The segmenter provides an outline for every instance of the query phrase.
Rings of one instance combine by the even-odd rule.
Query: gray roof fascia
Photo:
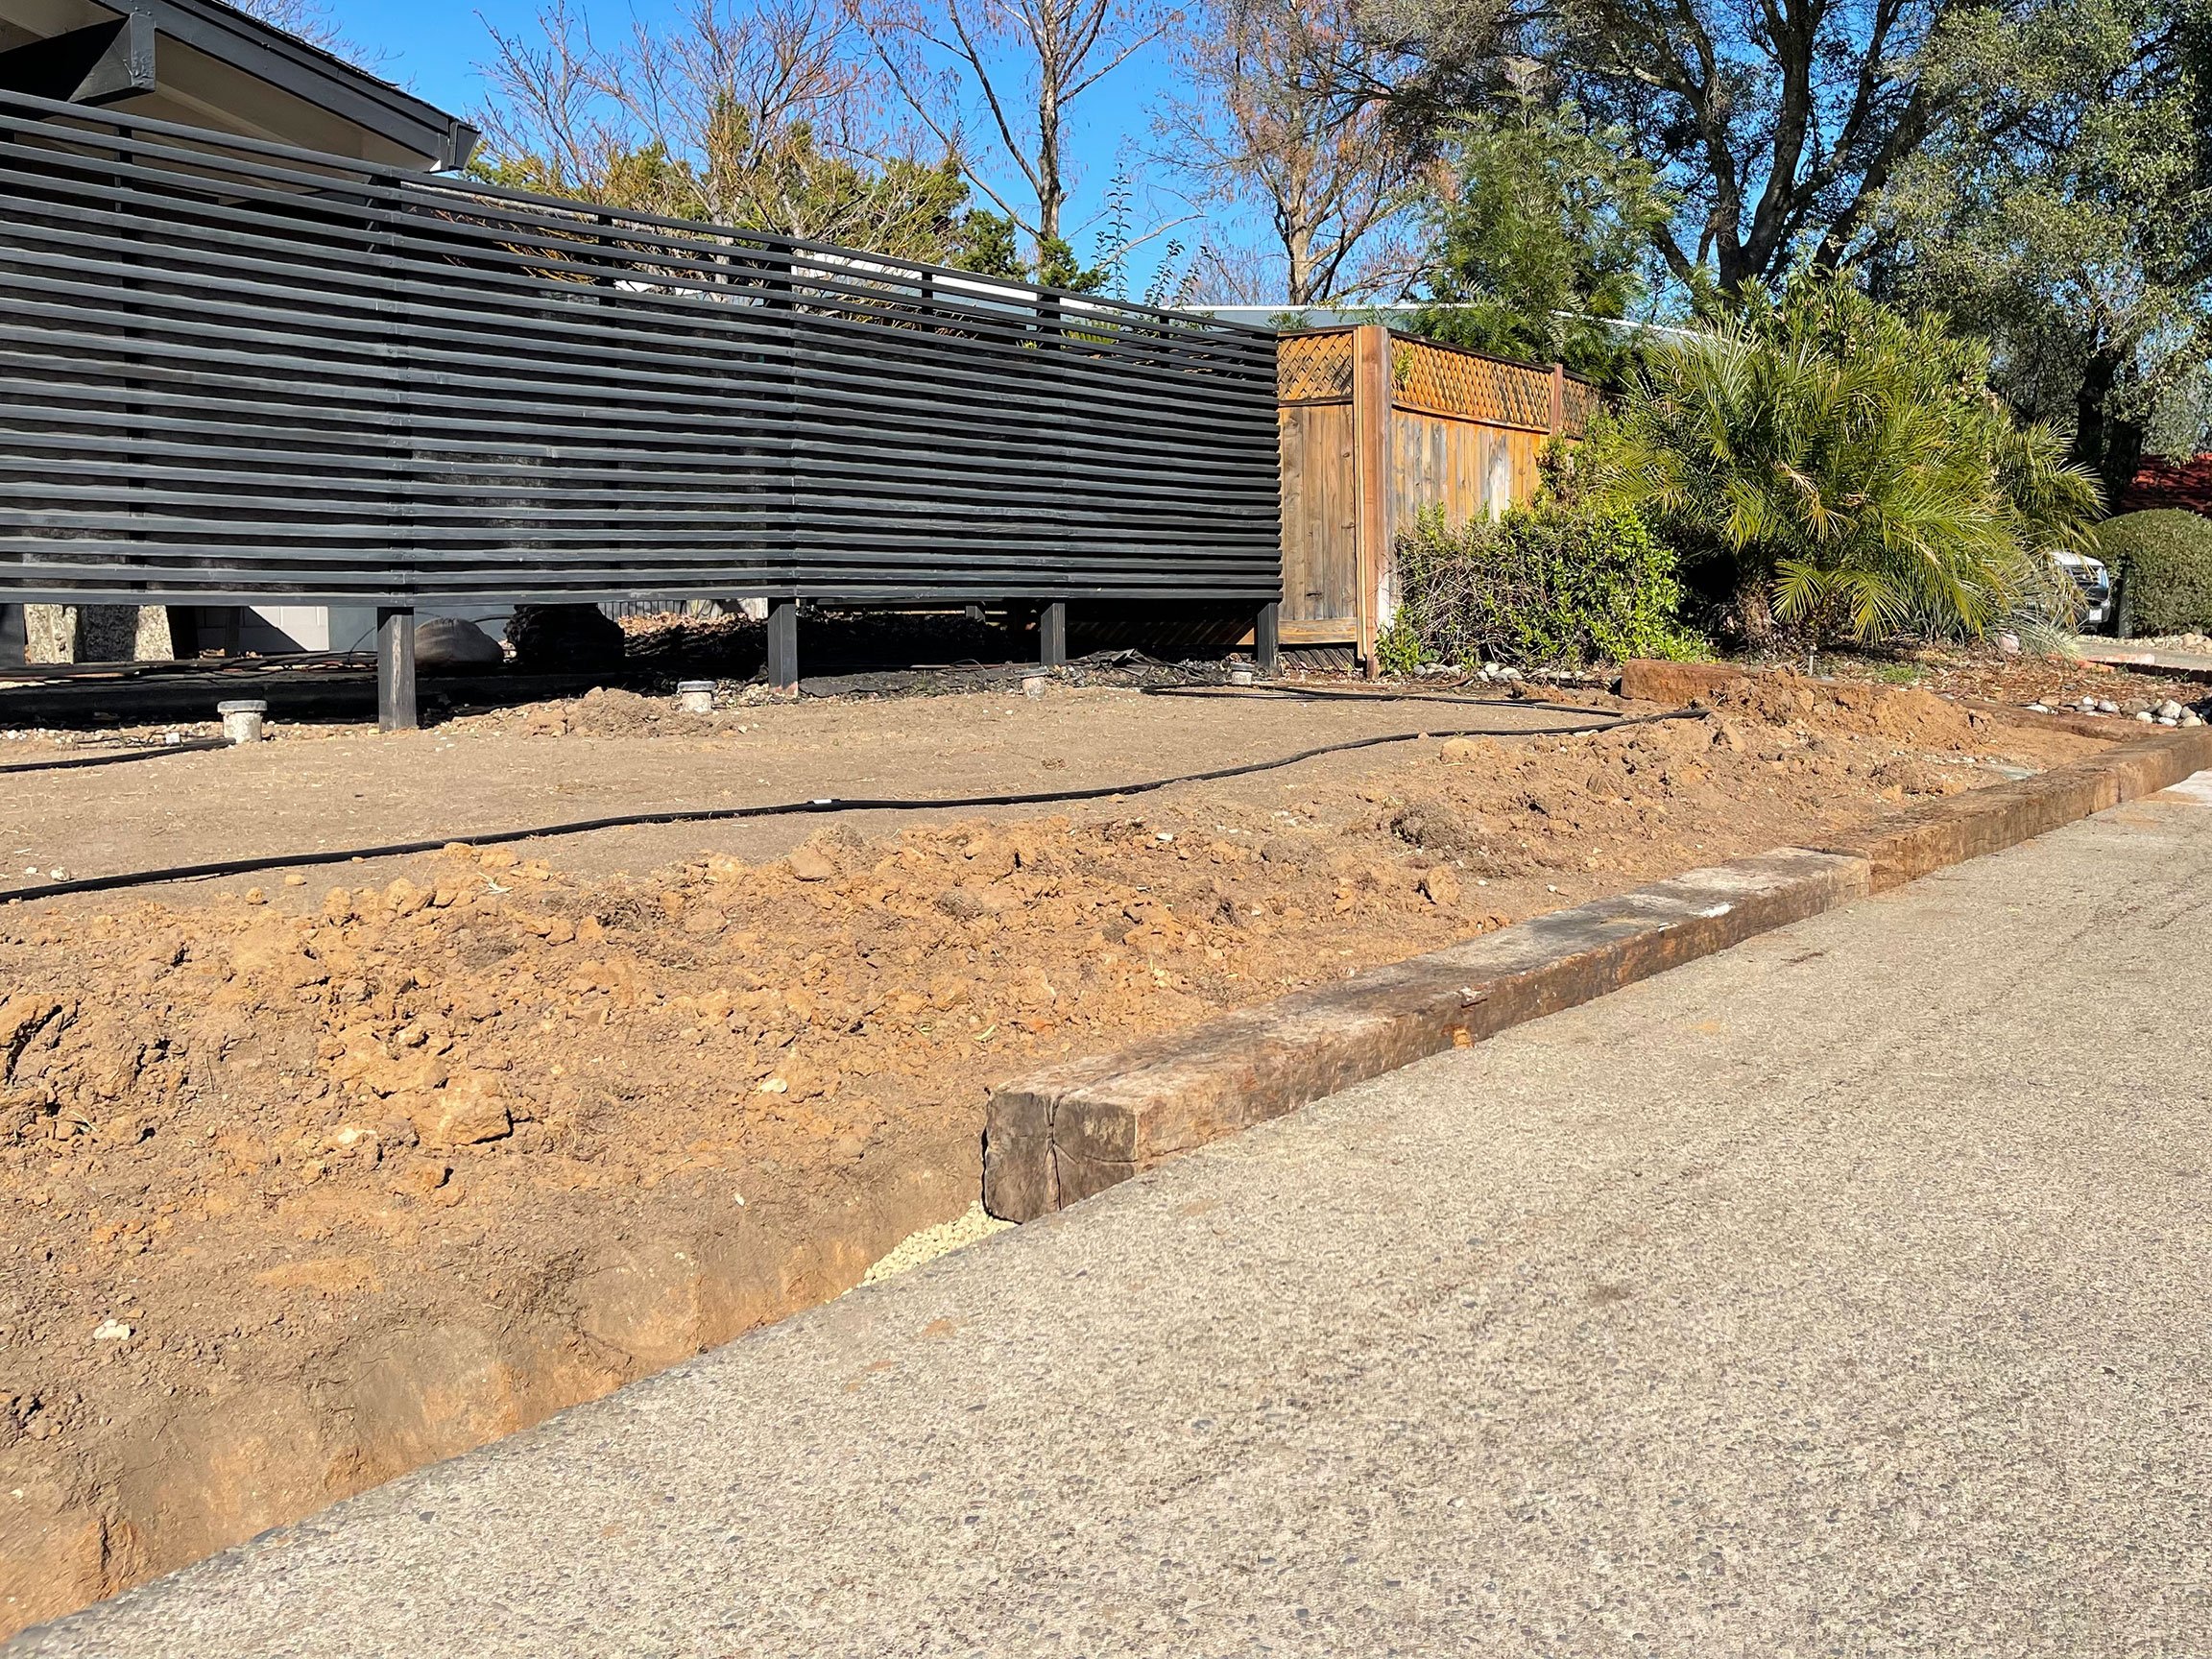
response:
[[[469,123],[334,56],[217,0],[98,0],[120,12],[147,16],[158,32],[428,158],[434,170],[453,170],[465,165],[480,134]]]

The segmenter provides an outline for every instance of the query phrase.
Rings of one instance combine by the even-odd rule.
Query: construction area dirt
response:
[[[605,693],[401,733],[286,731],[262,745],[103,768],[11,773],[0,821],[9,884],[288,850],[451,835],[445,853],[0,907],[0,1629],[46,1619],[432,1459],[483,1442],[848,1288],[911,1233],[959,1217],[976,1199],[984,1098],[996,1081],[1700,864],[1795,842],[2097,750],[2081,724],[1975,710],[1920,690],[1769,673],[1713,691],[1695,715],[1573,735],[1551,705],[1185,696],[1091,689],[749,707],[684,717],[671,700]],[[471,831],[664,805],[1082,788],[1260,759],[1333,741],[1430,734],[1232,780],[1060,807],[669,825],[478,849]],[[0,748],[10,765],[82,751],[29,738]]]

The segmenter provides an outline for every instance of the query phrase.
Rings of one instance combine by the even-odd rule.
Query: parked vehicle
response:
[[[2089,555],[2061,550],[2051,553],[2053,561],[2081,590],[2084,607],[2080,618],[2080,626],[2085,632],[2104,627],[2111,613],[2112,589],[2108,569],[2103,562]]]

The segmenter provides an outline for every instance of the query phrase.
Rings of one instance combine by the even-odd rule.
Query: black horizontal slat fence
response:
[[[890,603],[1086,598],[1272,602],[1282,589],[1274,338],[1262,330],[767,236],[566,203],[0,93],[0,594],[39,601],[265,600],[407,606],[420,602],[762,595]]]

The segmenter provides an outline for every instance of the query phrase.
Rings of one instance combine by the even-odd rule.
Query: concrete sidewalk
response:
[[[2202,679],[2212,679],[2212,656],[2142,646],[2129,641],[2083,636],[2077,637],[2077,647],[2082,657],[2094,661],[2156,669],[2172,674]]]
[[[2201,1031],[2212,977],[2212,787],[2200,781],[1359,1088],[889,1285],[875,1287],[23,1639],[35,1655],[1351,1654],[2202,1653],[2212,1632],[2212,1071]]]

